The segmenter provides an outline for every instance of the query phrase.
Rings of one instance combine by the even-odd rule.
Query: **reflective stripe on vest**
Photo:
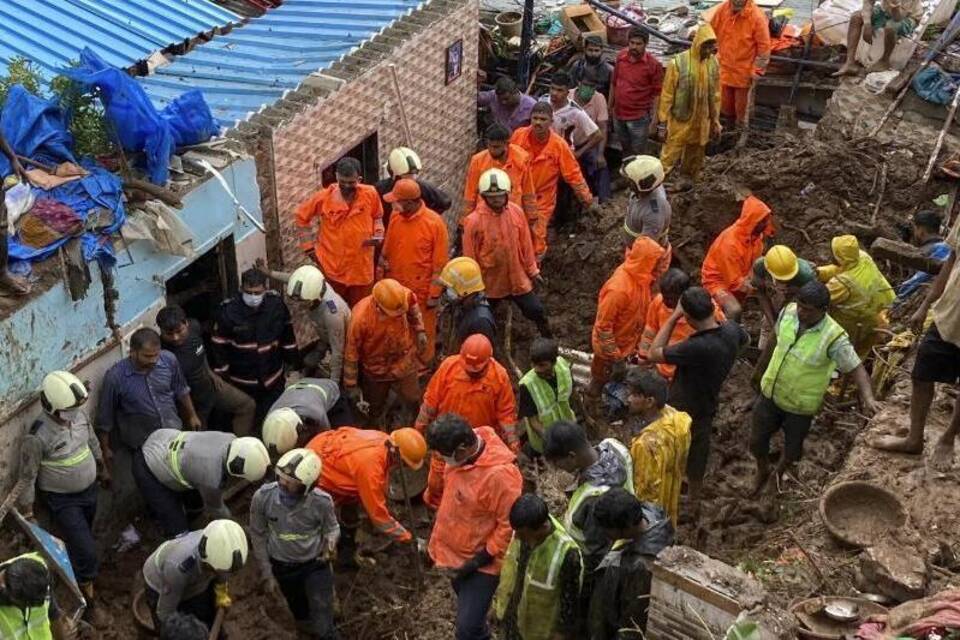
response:
[[[824,395],[829,385],[836,363],[829,356],[829,348],[845,334],[843,328],[827,314],[816,331],[809,329],[801,333],[796,303],[791,303],[783,311],[777,326],[777,343],[769,364],[761,380],[761,390],[764,396],[773,401],[781,410],[800,415],[814,415],[821,407]]]
[[[560,420],[574,420],[575,416],[569,402],[572,393],[573,383],[570,365],[564,358],[558,357],[554,367],[554,371],[557,382],[557,389],[556,394],[548,382],[543,379],[532,370],[527,372],[520,380],[520,384],[526,387],[536,406],[539,420],[545,432],[550,425]],[[542,438],[528,426],[527,431],[530,442],[535,450],[542,451],[543,445]]]
[[[185,445],[186,433],[181,433],[168,445],[170,468],[171,472],[179,483],[187,489],[193,489],[192,485],[186,481],[182,474],[180,463],[180,453]]]
[[[49,621],[49,594],[43,605],[22,609],[12,606],[0,606],[0,638],[15,640],[52,640],[52,633]],[[47,566],[42,556],[38,553],[34,552],[18,556],[0,564],[0,572],[14,562],[26,559],[35,561]]]
[[[41,460],[41,466],[62,468],[63,467],[71,467],[76,466],[87,460],[92,454],[92,452],[88,445],[85,446],[72,455],[66,458],[54,460],[48,459]]]
[[[564,516],[564,520],[563,525],[567,533],[576,541],[581,544],[586,540],[583,531],[573,523],[573,518],[585,500],[598,497],[608,491],[610,487],[606,485],[594,485],[589,483],[585,483],[578,487],[571,498]]]

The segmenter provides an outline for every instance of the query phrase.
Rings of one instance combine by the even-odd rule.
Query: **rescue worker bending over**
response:
[[[134,454],[133,469],[137,485],[154,517],[159,521],[165,537],[170,539],[189,531],[189,521],[184,502],[184,492],[195,490],[202,496],[205,511],[213,517],[230,517],[230,512],[223,500],[223,493],[229,477],[238,477],[252,483],[262,480],[270,463],[269,454],[261,441],[253,437],[237,437],[232,434],[220,432],[183,432],[171,429],[161,429],[151,434],[141,449]]]
[[[87,601],[86,620],[95,627],[101,627],[109,622],[95,601],[94,584],[99,568],[93,524],[97,508],[98,480],[107,487],[112,479],[104,465],[99,442],[82,407],[88,397],[87,389],[75,375],[65,371],[56,371],[43,378],[41,402],[44,412],[31,426],[22,441],[18,484],[22,487],[18,503],[22,516],[32,519],[36,484],[61,537],[64,541],[81,591]]]
[[[75,635],[71,622],[60,610],[56,603],[51,586],[51,577],[44,559],[37,553],[27,553],[0,563],[0,638],[8,639],[67,640]]]
[[[226,579],[244,567],[248,554],[248,542],[243,527],[231,520],[221,519],[213,521],[201,530],[192,531],[178,538],[164,542],[147,559],[142,569],[146,587],[146,600],[150,608],[155,628],[160,629],[172,614],[178,612],[193,615],[208,626],[212,626],[218,608],[229,608],[232,604]]]
[[[288,387],[271,408],[263,424],[262,439],[271,455],[281,455],[297,447],[302,446],[318,433],[331,429],[328,413],[340,399],[340,391],[338,385],[333,380],[317,378],[303,378]]]
[[[320,640],[336,640],[337,636],[333,613],[334,579],[330,563],[335,557],[340,530],[331,496],[315,485],[321,474],[322,462],[313,451],[306,449],[293,449],[281,457],[276,466],[276,482],[265,484],[254,494],[250,507],[250,525],[251,543],[268,590],[282,593],[301,631]]]

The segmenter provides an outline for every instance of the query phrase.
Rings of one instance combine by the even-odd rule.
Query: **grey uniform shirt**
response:
[[[51,416],[44,414],[28,428],[22,442],[19,481],[24,484],[18,503],[22,506],[32,505],[35,499],[35,483],[42,491],[65,494],[84,491],[96,481],[97,462],[102,462],[101,448],[88,418],[82,409],[70,412],[61,412],[61,416],[69,420],[69,425],[61,425],[55,422]]]
[[[338,384],[332,380],[321,378],[304,378],[288,386],[283,393],[271,407],[271,411],[281,408],[289,408],[295,411],[302,420],[310,420],[320,425],[319,431],[330,429],[327,413],[339,399],[340,393]]]
[[[143,567],[143,574],[146,584],[160,595],[156,610],[157,618],[162,621],[168,616],[175,613],[180,603],[203,593],[214,578],[212,572],[205,571],[198,549],[203,530],[189,532],[178,538],[162,543],[147,559]]]
[[[328,285],[319,303],[310,310],[309,314],[316,327],[319,339],[326,342],[329,347],[331,355],[330,364],[331,378],[338,383],[342,376],[343,360],[348,328],[351,316],[350,308],[341,296]]]
[[[197,490],[202,496],[206,511],[217,517],[229,517],[230,513],[223,501],[222,493],[226,478],[225,465],[229,445],[237,437],[232,434],[215,431],[203,432],[183,432],[172,429],[160,429],[151,434],[143,444],[142,450],[146,464],[156,479],[169,488],[176,491]],[[180,474],[187,485],[183,484],[174,471],[174,453],[179,463]]]
[[[285,506],[280,499],[281,491],[277,482],[262,485],[253,496],[250,508],[249,527],[253,549],[265,572],[269,570],[270,559],[286,563],[305,563],[317,558],[321,553],[324,539],[330,539],[334,545],[340,534],[333,501],[329,494],[318,488],[311,489],[295,506]]]
[[[646,197],[638,197],[635,193],[631,193],[628,203],[626,225],[635,232],[653,238],[662,246],[667,246],[668,236],[672,215],[672,210],[665,189],[661,184]]]

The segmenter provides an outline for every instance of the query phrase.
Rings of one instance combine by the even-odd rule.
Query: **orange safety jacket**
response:
[[[720,233],[708,250],[701,267],[701,285],[715,296],[720,290],[724,290],[742,299],[741,287],[751,278],[754,261],[762,255],[764,238],[772,236],[774,232],[771,210],[764,202],[754,196],[749,196],[743,204],[740,216],[735,222]],[[766,222],[760,233],[753,232],[763,222]]]
[[[530,156],[523,148],[515,144],[509,144],[505,161],[501,162],[493,158],[488,150],[476,153],[471,159],[468,169],[464,189],[464,215],[461,219],[461,225],[464,217],[475,209],[478,201],[479,179],[484,172],[492,168],[502,169],[510,178],[511,186],[510,201],[522,208],[530,224],[535,223],[538,218],[537,198],[530,167]]]
[[[352,310],[344,356],[343,383],[345,387],[357,386],[358,370],[361,365],[365,376],[371,380],[389,381],[398,380],[417,372],[419,365],[417,351],[416,334],[425,331],[416,295],[408,292],[408,313],[396,317],[388,316],[378,308],[371,295],[362,299]]]
[[[504,555],[511,541],[513,532],[509,522],[509,510],[521,494],[523,481],[513,454],[490,427],[481,427],[473,431],[484,441],[484,449],[473,463],[457,467],[447,467],[444,478],[446,486],[437,513],[427,551],[438,568],[457,569],[484,549],[495,560],[478,571],[498,576]]]
[[[446,224],[441,216],[421,202],[421,208],[409,217],[397,212],[391,218],[385,236],[380,258],[381,278],[393,278],[414,292],[422,304],[438,299],[442,291],[437,279],[448,259],[448,234]]]
[[[412,535],[391,514],[387,506],[386,493],[389,481],[389,452],[386,445],[389,435],[383,432],[352,427],[342,427],[321,433],[310,440],[306,446],[320,457],[323,464],[318,486],[331,495],[338,505],[359,500],[375,528],[380,532],[400,542],[411,541]]]
[[[721,85],[739,88],[747,88],[751,86],[754,77],[757,57],[769,56],[771,49],[768,20],[762,9],[757,6],[753,0],[747,0],[745,5],[739,13],[734,13],[730,0],[726,0],[716,11],[710,21],[716,36],[720,69],[720,79]]]
[[[475,259],[480,266],[487,299],[498,299],[527,293],[533,289],[532,279],[539,274],[530,229],[519,206],[512,203],[500,214],[493,212],[482,198],[476,208],[464,221],[463,255]]]
[[[647,309],[645,324],[638,349],[638,354],[642,357],[647,356],[652,342],[662,327],[671,316],[674,310],[665,305],[662,294],[657,294],[653,299]],[[681,342],[694,333],[695,329],[689,325],[685,317],[681,316],[675,325],[668,341],[668,346]],[[677,366],[662,362],[657,364],[657,368],[660,374],[670,382],[673,378]],[[718,305],[714,302],[714,317],[719,323],[726,318]]]
[[[597,314],[592,333],[592,346],[594,353],[608,360],[622,360],[636,351],[651,295],[651,287],[654,280],[654,269],[665,250],[652,238],[642,236],[636,239],[625,260],[602,287],[599,294]]]
[[[348,286],[370,285],[374,280],[374,247],[362,244],[372,238],[383,236],[383,210],[379,194],[372,185],[359,184],[353,201],[348,203],[341,197],[338,184],[332,184],[319,191],[297,208],[295,216],[300,232],[300,246],[305,252],[314,251],[318,263],[326,278]],[[314,232],[314,221],[319,217],[319,226]]]

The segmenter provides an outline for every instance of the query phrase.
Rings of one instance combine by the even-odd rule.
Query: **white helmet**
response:
[[[272,411],[266,416],[262,429],[262,440],[269,452],[275,455],[285,453],[296,447],[299,436],[298,429],[302,424],[302,419],[294,410],[288,407],[282,407]]]
[[[295,270],[291,275],[288,281],[286,291],[288,296],[306,301],[314,301],[320,299],[325,291],[326,283],[323,273],[316,266],[310,265],[303,265]]]
[[[493,168],[484,172],[480,177],[478,185],[478,190],[481,195],[495,195],[503,193],[509,194],[511,190],[511,182],[508,174],[504,170]]]
[[[210,522],[204,529],[199,544],[200,559],[216,571],[235,572],[244,566],[247,559],[249,547],[246,535],[242,527],[237,522],[227,519],[220,519]]]
[[[310,449],[298,448],[290,451],[281,457],[276,466],[277,473],[281,473],[297,480],[305,486],[308,490],[314,486],[322,472],[322,462],[320,457]]]
[[[46,375],[42,383],[41,402],[44,409],[48,412],[70,409],[81,405],[88,399],[88,392],[81,381],[72,373],[64,371],[55,371]]]
[[[263,478],[270,463],[269,455],[265,446],[260,440],[254,437],[240,437],[233,440],[229,446],[227,456],[227,470],[230,475],[243,478],[249,482],[256,482]]]
[[[642,155],[626,158],[620,170],[621,175],[629,180],[642,192],[652,191],[664,181],[665,175],[662,163],[657,157]]]
[[[388,166],[393,176],[400,176],[421,171],[422,165],[420,158],[412,149],[405,147],[398,147],[391,151],[388,158]]]

